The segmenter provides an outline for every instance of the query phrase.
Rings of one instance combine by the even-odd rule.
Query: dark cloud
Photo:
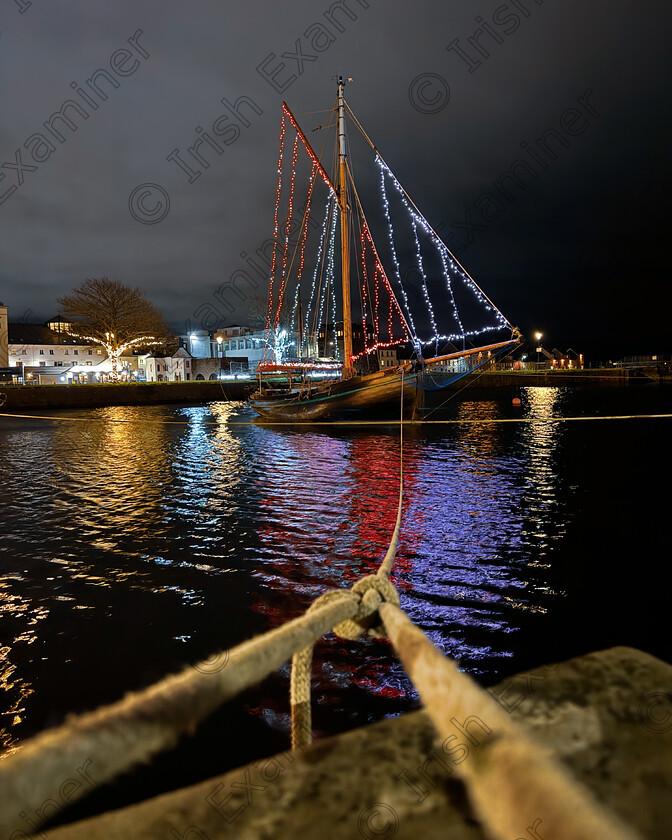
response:
[[[142,2],[50,4],[34,0],[30,5],[6,2],[0,14],[3,118],[0,133],[0,157],[12,165],[17,151],[34,170],[1,169],[0,194],[16,186],[2,204],[0,297],[10,305],[11,318],[32,309],[36,318],[52,316],[59,297],[88,276],[106,275],[142,287],[176,325],[183,325],[243,263],[241,252],[253,253],[271,233],[280,103],[285,97],[307,130],[316,127],[334,100],[334,74],[352,75],[348,99],[390,165],[430,221],[509,318],[525,330],[540,329],[559,347],[573,346],[596,355],[669,350],[667,265],[663,253],[670,179],[670,59],[666,36],[670,16],[666,2],[516,0],[450,3],[346,0],[349,14],[328,2],[250,2],[233,7],[209,3]],[[221,98],[233,103],[241,96],[251,101],[238,137],[192,179],[169,155],[176,149],[180,155],[226,111]],[[71,84],[94,97],[86,83],[97,72],[101,91],[86,119],[71,112],[77,131],[62,127],[62,144],[43,127],[68,98],[85,104]],[[154,225],[128,211],[132,189],[147,183],[160,185],[171,200],[167,216]],[[520,158],[534,168],[522,187],[510,184],[506,199],[494,187]],[[37,131],[52,139],[53,153],[37,165],[24,146]],[[142,207],[162,215],[161,194],[149,194]],[[541,136],[552,151],[537,165],[532,155]],[[281,53],[295,53],[298,38],[303,64]],[[271,73],[280,61],[286,64],[271,83]],[[245,320],[244,305],[229,320]],[[257,68],[270,56],[265,77]]]

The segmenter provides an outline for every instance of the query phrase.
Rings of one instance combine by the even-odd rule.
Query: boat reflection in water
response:
[[[461,662],[463,667],[487,680],[507,667],[501,661],[512,657],[520,642],[512,636],[525,629],[534,615],[546,612],[545,595],[551,593],[539,555],[543,540],[556,539],[563,531],[554,521],[554,490],[553,451],[558,432],[556,425],[526,424],[521,429],[481,421],[505,417],[501,402],[461,402],[454,426],[406,426],[404,444],[404,497],[401,539],[392,577],[400,593],[404,610],[444,652]],[[387,549],[396,521],[399,481],[399,441],[397,432],[351,430],[347,432],[303,427],[294,431],[265,429],[262,459],[266,476],[261,497],[268,519],[259,533],[264,553],[255,575],[260,582],[259,608],[270,612],[278,623],[306,608],[325,588],[350,586],[361,576],[375,571]],[[318,707],[342,710],[344,698],[353,694],[379,717],[414,699],[413,690],[386,642],[369,639],[353,643],[332,638],[316,648],[314,671],[319,721],[328,726]],[[531,417],[545,418],[553,412],[556,393],[531,388],[525,398]],[[278,712],[277,725],[286,726],[284,715]],[[295,607],[287,612],[288,592]]]
[[[85,414],[89,422],[28,421],[0,428],[0,482],[13,489],[5,509],[0,593],[4,627],[0,688],[4,693],[4,743],[8,745],[62,718],[65,712],[93,707],[296,616],[327,588],[345,588],[377,568],[389,545],[398,509],[399,427],[260,427],[241,404],[218,403],[207,406],[96,409]],[[509,666],[553,592],[547,576],[549,547],[563,532],[555,497],[555,451],[561,432],[554,424],[500,425],[468,422],[506,414],[501,402],[463,402],[453,412],[457,425],[405,426],[403,525],[393,576],[405,611],[441,648],[479,678],[490,681]],[[326,732],[396,713],[418,702],[387,641],[368,639],[352,643],[331,637],[316,647],[316,727]],[[271,726],[287,727],[286,668],[260,690],[258,706]],[[549,415],[561,398],[547,389],[530,389],[524,400],[528,414]]]

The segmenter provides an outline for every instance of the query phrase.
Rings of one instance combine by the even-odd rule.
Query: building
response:
[[[386,348],[382,348],[377,350],[378,362],[380,369],[398,366],[399,363],[397,351],[397,347],[390,347]]]
[[[83,343],[67,334],[64,321],[55,319],[44,325],[21,323],[9,323],[7,328],[8,336],[8,367],[22,367],[25,374],[28,370],[35,369],[38,374],[41,368],[97,368],[107,357],[103,347]]]
[[[334,357],[343,358],[343,322],[339,320],[336,324],[335,334],[332,324],[322,324],[318,332],[317,346],[315,355],[319,357]],[[360,323],[352,323],[352,346],[353,354],[357,355],[364,352],[365,346],[364,326]],[[374,336],[373,327],[367,323],[366,328],[366,346],[371,347],[374,343]]]
[[[256,373],[258,363],[264,359],[266,347],[266,331],[255,331],[248,327],[244,327],[236,324],[217,330],[214,336],[215,351],[217,356],[223,360],[222,368],[226,372],[233,374],[245,371]]]
[[[7,370],[15,382],[28,384],[63,383],[87,383],[103,382],[111,380],[112,364],[101,345],[83,343],[68,333],[70,324],[58,315],[45,324],[8,323],[5,331],[8,361]],[[138,378],[138,360],[136,356],[123,356],[120,361],[119,376],[121,381],[130,381]],[[0,307],[0,314],[4,308],[6,314],[6,307]]]
[[[0,301],[0,369],[9,367],[8,334],[7,306]]]
[[[183,347],[179,347],[172,355],[159,352],[142,354],[136,357],[138,361],[138,378],[143,378],[148,382],[167,382],[188,381],[192,379],[192,358],[189,352]]]
[[[584,359],[583,354],[578,353],[571,348],[564,352],[554,348],[548,356],[548,362],[552,370],[562,370],[583,369],[584,365]]]

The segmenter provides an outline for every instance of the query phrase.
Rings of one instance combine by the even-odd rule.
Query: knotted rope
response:
[[[377,614],[381,604],[385,602],[400,606],[399,595],[387,576],[378,574],[364,577],[357,581],[350,591],[330,590],[318,597],[308,609],[307,614],[328,602],[348,599],[358,608],[355,615],[335,625],[332,631],[342,639],[355,640],[365,633],[379,639],[388,635]],[[293,748],[303,748],[309,745],[312,739],[311,727],[312,719],[310,696],[311,676],[314,642],[293,654],[292,661],[290,688],[291,718],[291,735]]]
[[[336,625],[333,630],[340,638],[355,640],[365,633],[376,638],[384,638],[387,634],[380,618],[376,621],[376,615],[380,605],[385,602],[400,606],[398,593],[388,577],[396,554],[401,524],[403,496],[403,419],[404,397],[404,370],[402,366],[400,385],[400,448],[399,493],[396,522],[389,548],[376,574],[366,576],[357,581],[347,594],[340,590],[329,591],[319,596],[308,609],[308,613],[319,604],[333,600],[346,594],[357,604],[358,611],[355,616]],[[312,742],[312,717],[310,697],[311,676],[314,642],[294,654],[292,661],[290,685],[291,734],[292,748],[304,748]]]

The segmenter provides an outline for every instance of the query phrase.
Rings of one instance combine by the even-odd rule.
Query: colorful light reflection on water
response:
[[[298,429],[241,424],[253,418],[242,404],[218,403],[207,406],[92,409],[84,423],[3,419],[0,429],[0,484],[5,488],[0,556],[0,691],[3,697],[3,746],[11,748],[19,739],[60,720],[68,710],[88,709],[297,615],[325,588],[345,587],[377,568],[388,546],[398,508],[399,428],[319,426]],[[498,425],[470,421],[512,417],[510,398],[463,400],[452,409],[456,425],[405,428],[403,528],[393,575],[405,611],[439,647],[484,682],[492,682],[541,649],[547,662],[561,646],[544,621],[580,587],[570,563],[563,565],[566,533],[582,497],[582,473],[564,463],[569,448],[592,431],[570,429],[559,421]],[[317,647],[315,667],[316,726],[330,732],[338,715],[360,721],[400,713],[418,700],[386,641],[345,642],[331,637]],[[573,396],[566,389],[528,388],[520,416],[548,420],[566,413]],[[276,685],[251,706],[274,728],[287,729],[286,667]],[[587,460],[585,470],[602,469]]]

